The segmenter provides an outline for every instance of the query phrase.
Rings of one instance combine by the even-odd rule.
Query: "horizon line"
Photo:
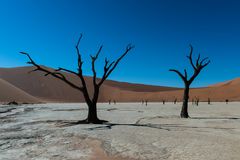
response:
[[[113,81],[121,83],[126,83],[138,85],[143,85],[157,87],[166,87],[179,89],[183,89],[185,87],[174,86],[170,86],[160,85],[148,83],[135,82],[131,81],[124,81],[113,79],[106,79],[109,81]],[[210,87],[214,85],[216,85],[220,83],[224,83],[240,78],[240,77],[235,77],[235,78],[224,81],[220,81],[215,83],[204,86],[195,87],[191,87],[192,89],[205,88]],[[26,65],[24,66],[8,67],[0,67],[0,69],[6,69],[27,68],[34,67],[36,66]],[[54,69],[53,67],[49,67],[44,65],[40,65],[48,68]],[[84,75],[84,77],[93,77],[90,75]],[[69,72],[68,74],[70,74]],[[0,77],[1,79],[1,75]],[[97,78],[99,78],[98,76]]]

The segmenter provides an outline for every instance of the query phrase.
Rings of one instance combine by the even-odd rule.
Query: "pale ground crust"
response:
[[[124,158],[119,155],[111,156],[107,154],[102,145],[102,142],[101,141],[96,139],[91,139],[93,140],[89,140],[89,142],[88,142],[92,150],[92,154],[91,154],[89,159],[92,160],[134,160],[127,157]]]
[[[99,118],[109,120],[109,124],[99,125],[71,125],[71,123],[85,118],[87,114],[87,109],[86,105],[81,103],[71,104],[46,104],[11,106],[0,106],[0,160],[17,160],[21,159],[28,160],[127,160],[201,160],[205,159],[210,160],[240,160],[240,102],[233,102],[229,104],[214,102],[210,105],[201,102],[199,106],[193,106],[189,103],[189,113],[192,118],[188,119],[180,119],[179,115],[181,103],[176,104],[168,103],[164,105],[160,103],[151,103],[147,106],[136,103],[126,103],[109,105],[105,103],[98,105]]]

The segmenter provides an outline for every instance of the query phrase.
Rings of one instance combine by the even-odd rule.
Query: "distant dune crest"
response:
[[[31,103],[44,102],[84,102],[83,95],[82,97],[81,93],[62,82],[57,80],[52,77],[46,77],[40,72],[36,72],[29,74],[28,72],[34,68],[32,67],[19,67],[17,68],[0,68],[0,89],[1,91],[0,102],[4,102],[15,101]],[[102,102],[107,102],[110,100],[114,100],[118,102],[140,102],[141,100],[156,101],[173,101],[177,98],[179,102],[182,98],[182,89],[171,87],[154,86],[150,85],[136,84],[108,80],[104,83],[100,94],[99,101]],[[209,86],[205,88],[199,88],[190,90],[190,101],[194,98],[198,97],[202,101],[207,101],[208,97],[213,101],[225,101],[225,99],[234,100],[240,100],[240,78],[238,78],[233,80]],[[73,75],[66,74],[74,83],[79,84],[78,78]],[[90,93],[91,95],[92,85],[91,77],[85,77],[87,84],[90,88]]]

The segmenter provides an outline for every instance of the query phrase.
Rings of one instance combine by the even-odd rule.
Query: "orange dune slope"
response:
[[[33,72],[29,74],[28,72],[32,70],[35,67],[19,67],[15,68],[0,68],[0,76],[1,80],[0,86],[0,90],[5,91],[0,93],[0,102],[11,101],[14,99],[10,97],[16,97],[14,100],[22,102],[84,102],[82,94],[77,90],[70,87],[65,83],[50,76],[45,77],[42,72]],[[112,100],[116,100],[118,102],[138,102],[142,100],[155,101],[160,101],[164,100],[169,101],[173,101],[176,97],[179,102],[182,98],[182,94],[183,90],[178,88],[137,84],[107,80],[102,87],[99,98],[99,102],[106,102],[111,99]],[[200,98],[200,101],[205,101],[209,98],[213,101],[225,101],[225,99],[234,100],[240,100],[240,79],[236,79],[228,82],[221,83],[203,88],[192,89],[190,93],[190,100],[196,97]],[[79,79],[73,75],[65,73],[66,77],[68,78],[76,84],[81,85]],[[92,90],[93,90],[91,77],[85,77],[89,90],[90,95],[92,95]]]
[[[22,90],[18,88],[6,81],[2,79],[0,79],[0,101],[5,103],[15,101],[23,103],[37,103],[41,101],[34,97]]]
[[[84,100],[82,94],[77,90],[72,88],[63,82],[53,77],[49,76],[46,77],[42,72],[33,72],[29,74],[28,72],[34,69],[34,67],[19,67],[17,68],[0,68],[0,78],[1,78],[24,91],[33,96],[40,99],[44,102],[83,102]],[[138,94],[142,96],[142,92],[155,92],[172,90],[176,90],[178,88],[167,87],[153,86],[136,84],[132,84],[123,82],[109,81],[107,80],[102,87],[99,99],[100,102],[105,102],[109,100],[114,98],[118,101],[138,101],[145,97],[139,97]],[[72,74],[63,73],[76,84],[81,85],[80,80]],[[93,88],[92,85],[92,81],[91,77],[85,77],[86,82],[89,88],[90,96],[92,93]],[[129,97],[133,97],[130,100]],[[134,97],[135,93],[137,95]]]

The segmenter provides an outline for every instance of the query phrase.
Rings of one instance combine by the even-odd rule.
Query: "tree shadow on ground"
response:
[[[231,128],[215,127],[206,127],[190,126],[186,126],[178,124],[149,124],[151,123],[145,124],[119,124],[110,123],[103,125],[89,128],[85,129],[91,131],[96,130],[102,130],[111,129],[115,126],[127,126],[140,127],[144,127],[156,129],[160,129],[168,131],[176,130],[177,129],[181,129],[179,130],[183,129],[185,130],[186,129],[212,129],[227,130],[231,130],[236,128]]]
[[[94,130],[102,130],[111,129],[116,126],[123,126],[142,127],[157,129],[160,129],[168,131],[170,131],[173,129],[218,129],[225,130],[234,129],[236,128],[232,128],[214,127],[205,127],[193,126],[189,126],[182,124],[162,124],[144,123],[140,123],[140,121],[146,118],[145,116],[145,118],[141,118],[135,123],[111,123],[107,121],[104,121],[100,124],[90,124],[86,122],[86,120],[79,121],[59,120],[54,122],[56,122],[55,124],[56,126],[61,128],[64,127],[69,127],[82,124],[83,125],[88,125],[91,127],[89,128],[85,128],[85,130],[93,131]],[[193,117],[189,119],[195,119],[202,120],[206,119],[217,120],[239,120],[240,118],[236,117]],[[162,118],[164,117],[162,117],[156,116],[158,117],[147,117],[147,119]]]
[[[106,123],[106,124],[99,126],[95,127],[87,128],[87,130],[97,130],[108,129],[112,129],[112,127],[117,126],[126,126],[141,127],[145,127],[149,128],[160,129],[168,131],[170,131],[170,129],[166,128],[163,128],[163,126],[163,125],[159,124],[149,124],[151,123],[145,124],[138,124],[134,123],[130,124],[112,123]],[[168,125],[170,125],[172,124],[169,124],[165,125],[164,124],[165,127]]]
[[[208,119],[215,120],[213,119],[218,120],[239,120],[240,118],[238,117],[192,117],[189,119],[200,119],[198,120],[203,119]]]
[[[151,124],[149,123],[145,124],[133,123],[129,124],[125,123],[110,123],[107,121],[106,121],[101,124],[92,124],[86,123],[86,121],[84,120],[82,121],[57,121],[56,126],[59,127],[69,127],[81,124],[86,125],[96,125],[98,126],[89,127],[91,128],[86,128],[86,130],[97,130],[112,129],[112,127],[117,126],[127,126],[142,127],[153,128],[157,129],[161,129],[165,130],[170,131],[170,129],[164,128],[161,127],[161,124]],[[170,125],[172,124],[167,124],[164,126]]]
[[[159,129],[167,131],[175,130],[190,129],[210,129],[227,130],[231,130],[236,128],[232,128],[214,127],[206,127],[190,126],[186,126],[179,124],[153,124],[149,123],[145,124],[138,124],[134,123],[128,124],[122,123],[124,124],[118,123],[108,123],[108,122],[96,126],[92,126],[88,128],[86,128],[84,129],[89,131],[102,130],[110,130],[114,128],[112,127],[119,126],[123,126],[138,127],[142,127],[155,129]],[[69,127],[77,125],[79,125],[79,123],[77,122],[73,123],[69,123],[66,122],[62,123],[57,125],[57,126],[62,128],[63,127]]]

